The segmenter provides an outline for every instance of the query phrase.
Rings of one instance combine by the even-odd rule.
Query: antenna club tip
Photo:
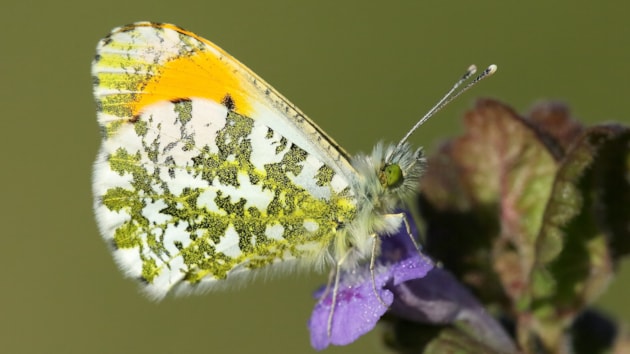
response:
[[[396,149],[400,148],[406,141],[412,133],[428,119],[454,99],[456,98],[476,84],[481,80],[491,75],[496,72],[497,68],[495,64],[490,65],[478,76],[457,92],[457,88],[467,81],[476,71],[477,67],[473,64],[468,67],[467,71],[441,99],[414,125],[400,141],[397,145]],[[386,159],[390,159],[388,155]]]

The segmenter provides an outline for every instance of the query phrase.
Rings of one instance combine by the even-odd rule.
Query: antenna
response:
[[[411,136],[413,132],[435,114],[456,98],[479,82],[495,73],[497,69],[496,65],[492,64],[474,79],[461,89],[459,91],[455,91],[474,74],[477,69],[475,65],[471,65],[464,74],[442,98],[419,120],[401,140],[397,145],[397,148],[401,146]]]

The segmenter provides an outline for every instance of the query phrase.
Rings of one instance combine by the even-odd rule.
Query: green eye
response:
[[[403,182],[403,174],[401,169],[398,164],[390,164],[392,165],[387,165],[382,168],[379,177],[379,179],[383,187],[393,187],[397,186]]]

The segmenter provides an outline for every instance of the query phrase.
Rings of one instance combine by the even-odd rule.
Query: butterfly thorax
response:
[[[374,148],[371,154],[358,154],[351,161],[359,177],[353,187],[360,207],[357,211],[357,216],[346,229],[345,237],[339,237],[335,243],[333,253],[336,260],[347,257],[343,263],[350,267],[365,262],[371,258],[374,237],[393,234],[402,226],[403,220],[397,211],[413,200],[418,193],[419,183],[426,164],[422,148],[414,151],[409,144],[405,143],[399,146],[392,144],[386,145],[379,143]]]

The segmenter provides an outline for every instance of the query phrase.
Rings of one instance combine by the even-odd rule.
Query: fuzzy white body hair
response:
[[[417,195],[419,186],[419,182],[426,164],[422,148],[413,151],[409,144],[396,145],[392,144],[385,145],[379,142],[374,148],[370,155],[358,154],[350,162],[356,170],[358,177],[353,188],[356,194],[359,207],[356,217],[336,239],[331,251],[333,259],[338,262],[343,259],[342,268],[351,268],[363,263],[379,254],[373,254],[374,238],[393,234],[399,230],[405,222],[404,215],[397,211]],[[402,172],[402,182],[395,186],[388,186],[383,184],[381,177],[384,168],[389,165],[398,165]]]

